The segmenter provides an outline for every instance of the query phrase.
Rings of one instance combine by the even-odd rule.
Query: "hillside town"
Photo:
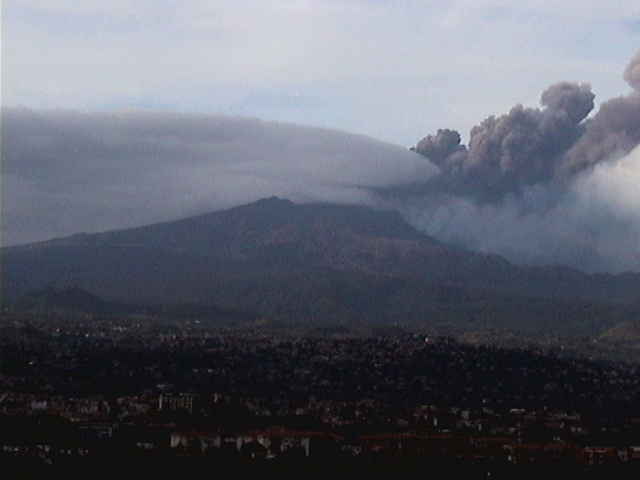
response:
[[[224,461],[250,468],[263,464],[281,467],[330,460],[337,465],[411,465],[434,461],[476,472],[509,475],[527,465],[543,469],[550,465],[590,473],[605,465],[636,473],[640,464],[640,367],[634,364],[598,362],[578,357],[562,357],[539,350],[463,344],[449,337],[396,331],[361,337],[344,334],[341,329],[327,329],[308,336],[257,328],[215,329],[196,324],[148,326],[149,319],[129,320],[129,328],[115,321],[50,316],[47,321],[26,323],[26,316],[4,315],[1,334],[0,393],[0,455],[4,460],[37,472],[63,470],[65,465],[98,465],[119,457],[133,459],[140,464],[176,466],[189,457],[189,465]]]

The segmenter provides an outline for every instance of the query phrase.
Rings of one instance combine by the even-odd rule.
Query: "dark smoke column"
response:
[[[447,168],[448,164],[452,163],[454,158],[458,158],[458,161],[464,159],[466,152],[466,147],[461,144],[461,136],[457,131],[448,129],[439,129],[435,135],[429,135],[421,140],[412,150],[417,152],[428,158],[435,164],[441,168]]]
[[[565,176],[570,176],[604,161],[613,160],[627,154],[640,143],[640,51],[632,59],[624,72],[624,78],[634,91],[628,95],[612,99],[602,104],[598,112],[588,124],[586,132],[571,150],[567,154],[560,169],[561,173]]]
[[[460,144],[460,134],[453,130],[438,130],[437,134],[427,136],[418,143],[413,150],[427,157],[441,168],[442,174],[435,181],[438,189],[488,202],[498,201],[507,194],[519,192],[524,187],[550,181],[554,178],[558,164],[563,156],[581,136],[584,130],[583,121],[593,108],[595,96],[588,84],[578,84],[563,82],[550,86],[541,96],[542,109],[526,108],[521,105],[514,106],[508,114],[497,117],[491,116],[472,129],[468,148]]]

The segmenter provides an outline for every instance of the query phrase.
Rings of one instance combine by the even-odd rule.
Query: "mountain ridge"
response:
[[[578,301],[592,315],[607,316],[605,305],[637,305],[640,274],[590,275],[564,267],[519,267],[498,256],[471,252],[448,246],[413,229],[397,212],[372,209],[368,207],[327,204],[297,204],[274,196],[246,205],[169,222],[92,234],[80,234],[33,244],[0,249],[3,261],[3,288],[9,300],[47,285],[77,285],[104,298],[139,304],[195,303],[251,311],[290,322],[396,322],[400,319],[417,322],[448,316],[493,322],[489,312],[497,309],[496,318],[510,314],[530,318],[533,299],[541,299],[544,315],[558,316],[564,310],[568,316],[578,316],[580,310],[565,304]],[[456,302],[441,301],[449,296],[460,299]],[[557,313],[551,313],[553,301],[558,305]],[[589,305],[603,305],[591,311]]]

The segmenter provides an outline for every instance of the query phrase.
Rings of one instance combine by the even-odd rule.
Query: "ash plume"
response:
[[[585,127],[583,121],[594,107],[594,96],[589,85],[564,82],[550,86],[541,96],[542,108],[526,108],[521,105],[514,106],[509,113],[498,117],[491,116],[472,129],[468,147],[461,145],[459,133],[453,130],[439,130],[436,135],[427,136],[418,143],[414,150],[430,159],[442,169],[442,175],[433,182],[457,194],[465,194],[482,201],[495,201],[510,193],[519,192],[525,187],[550,181],[556,175],[556,168],[562,157],[582,135]]]
[[[579,140],[565,155],[558,170],[563,176],[571,176],[583,170],[614,158],[623,156],[632,150],[640,141],[640,93],[635,92],[628,95],[612,99],[602,104],[597,114],[588,122],[586,130]]]
[[[640,84],[640,51],[624,70],[624,78],[633,89],[631,93],[605,101],[591,118],[595,96],[588,84],[563,82],[552,85],[541,94],[541,108],[514,107],[506,114],[487,118],[471,130],[468,147],[460,143],[460,135],[455,130],[442,130],[421,140],[413,149],[441,167],[441,173],[424,182],[422,191],[395,200],[397,206],[416,227],[443,240],[459,244],[472,249],[502,254],[514,262],[533,264],[565,264],[591,271],[613,271],[640,270],[640,161]]]

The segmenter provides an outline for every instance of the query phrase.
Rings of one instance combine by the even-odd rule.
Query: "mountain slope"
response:
[[[442,321],[498,323],[522,325],[540,320],[578,318],[583,310],[610,326],[606,307],[590,309],[589,305],[632,304],[638,297],[639,275],[587,275],[565,268],[520,268],[497,256],[477,254],[441,244],[411,228],[398,214],[361,207],[317,204],[297,205],[283,199],[271,198],[240,207],[176,221],[124,230],[80,235],[1,250],[5,298],[12,300],[27,292],[53,285],[76,285],[103,297],[138,304],[196,303],[252,311],[290,322],[372,322],[376,323]]]

